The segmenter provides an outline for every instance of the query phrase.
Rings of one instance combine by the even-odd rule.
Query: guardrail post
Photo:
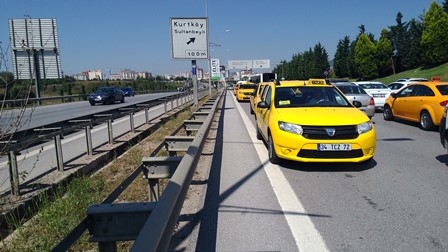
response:
[[[109,138],[108,142],[111,146],[113,143],[113,130],[112,123],[113,121],[112,114],[96,114],[98,115],[94,115],[94,117],[108,117],[107,123],[108,127],[108,138]]]
[[[165,113],[166,115],[168,111],[167,110],[167,101],[164,101],[164,107]]]
[[[85,132],[87,148],[87,154],[88,156],[92,156],[93,155],[92,138],[91,130],[93,127],[91,123],[92,123],[90,119],[86,119],[82,120],[72,120],[68,122],[75,123],[83,123],[79,125],[79,127],[83,127],[85,128]]]
[[[18,168],[17,161],[17,156],[18,152],[14,150],[10,150],[8,154],[10,174],[11,192],[11,194],[16,196],[20,196],[19,183],[20,183],[19,178]]]
[[[108,124],[108,132],[109,144],[112,145],[113,143],[114,138],[113,137],[112,119],[109,119],[107,120]]]
[[[90,125],[88,126],[86,126],[85,129],[87,144],[87,154],[88,156],[92,156],[93,154],[92,139],[91,130],[92,126]]]
[[[57,164],[58,171],[64,171],[63,157],[62,150],[61,138],[64,138],[60,135],[56,135],[54,138],[56,154]]]
[[[130,122],[131,132],[134,133],[135,133],[134,119],[133,115],[134,117],[134,112],[131,112],[130,115]]]
[[[133,108],[122,108],[118,110],[123,111],[129,111],[130,121],[130,129],[132,133],[135,133],[134,120],[134,113],[135,109]]]
[[[142,167],[145,180],[148,179],[148,197],[150,202],[158,202],[161,194],[159,179],[171,178],[175,171],[176,171],[177,167],[182,159],[182,157],[145,157],[141,160],[143,165]]]

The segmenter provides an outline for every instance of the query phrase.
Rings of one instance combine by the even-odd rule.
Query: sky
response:
[[[334,56],[338,42],[348,35],[351,41],[359,34],[359,25],[364,25],[367,31],[379,39],[380,31],[396,24],[397,12],[402,12],[404,22],[421,17],[426,12],[433,1],[441,4],[443,0],[273,0],[133,0],[125,1],[103,0],[0,0],[0,49],[7,53],[7,68],[1,63],[0,71],[12,71],[8,19],[37,18],[56,18],[61,62],[64,75],[70,75],[84,71],[99,69],[110,69],[114,74],[122,69],[131,69],[137,71],[148,71],[154,75],[177,74],[190,71],[192,62],[188,60],[172,59],[171,28],[170,18],[208,18],[208,42],[221,46],[210,46],[210,57],[219,59],[221,65],[227,66],[228,60],[269,60],[271,69],[260,69],[261,72],[268,72],[283,60],[290,61],[293,55],[305,52],[319,43],[326,49],[330,61]],[[208,70],[208,60],[197,60],[197,66]]]

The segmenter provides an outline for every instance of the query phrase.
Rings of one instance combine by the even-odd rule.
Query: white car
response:
[[[423,78],[409,78],[407,79],[400,79],[387,85],[387,87],[391,89],[394,93],[401,89],[401,88],[406,87],[406,86],[415,82],[422,81],[428,81],[427,79]]]
[[[386,85],[381,82],[367,81],[361,81],[357,82],[352,82],[355,84],[359,86],[365,90],[366,92],[372,96],[375,102],[375,106],[377,110],[383,110],[383,107],[385,103],[386,98],[392,93],[392,90],[386,86]]]
[[[375,115],[376,109],[374,99],[362,88],[352,83],[348,82],[336,82],[332,84],[334,85],[343,92],[346,97],[349,101],[353,103],[353,101],[359,101],[362,105],[362,106],[358,108],[365,113],[369,118],[371,118]]]

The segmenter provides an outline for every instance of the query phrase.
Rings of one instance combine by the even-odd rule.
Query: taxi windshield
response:
[[[253,89],[257,87],[257,85],[255,84],[240,84],[239,90],[240,89]]]
[[[342,93],[332,86],[299,86],[293,87],[287,86],[289,87],[277,87],[275,95],[275,105],[277,108],[292,107],[348,107],[352,106],[350,102],[346,99]]]

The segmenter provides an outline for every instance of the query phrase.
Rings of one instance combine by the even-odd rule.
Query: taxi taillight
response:
[[[373,105],[374,107],[375,104],[374,99],[371,97],[369,104],[369,105]]]
[[[444,107],[448,104],[448,100],[446,100],[439,103],[442,107]]]

